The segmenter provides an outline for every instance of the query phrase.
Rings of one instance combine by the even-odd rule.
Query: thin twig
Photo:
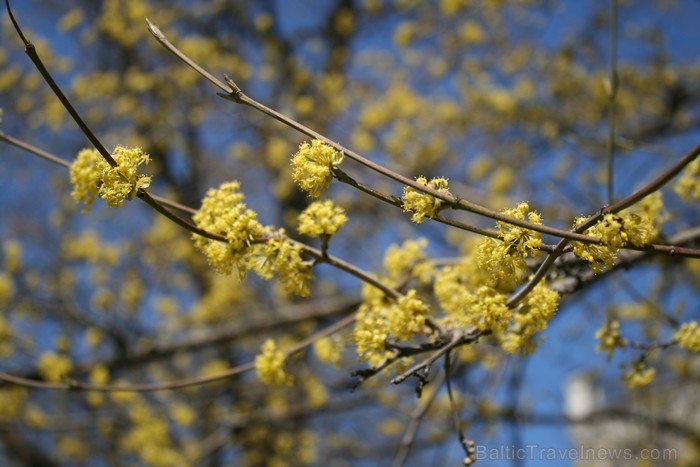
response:
[[[393,467],[402,467],[407,459],[411,449],[415,441],[416,435],[420,425],[439,392],[441,387],[445,380],[445,373],[441,373],[434,382],[434,389],[430,396],[420,402],[410,415],[410,422],[403,435],[399,449],[393,461]]]

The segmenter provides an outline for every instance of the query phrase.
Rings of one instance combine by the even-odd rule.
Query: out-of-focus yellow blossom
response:
[[[255,363],[257,374],[260,380],[265,383],[271,385],[291,386],[293,381],[292,376],[285,372],[286,357],[283,351],[278,349],[274,340],[268,338],[261,347],[261,353],[256,356]]]
[[[647,368],[643,362],[635,362],[629,372],[625,373],[621,378],[630,389],[637,389],[649,385],[654,379],[656,371],[654,368]]]
[[[339,363],[342,355],[342,345],[336,337],[326,337],[317,340],[313,345],[314,352],[322,362],[329,363],[336,367]]]
[[[3,243],[4,265],[5,270],[11,273],[17,272],[22,266],[22,247],[20,242],[15,239],[8,239]]]
[[[479,266],[485,270],[506,289],[513,287],[522,279],[522,273],[527,268],[524,258],[536,251],[542,244],[540,233],[521,227],[498,221],[497,226],[500,239],[490,238],[485,238],[479,247],[478,258]],[[529,205],[523,202],[513,209],[504,210],[503,214],[525,221],[526,215],[529,222],[535,224],[541,224],[541,216],[535,212],[529,212]]]
[[[27,392],[26,388],[18,386],[4,386],[0,388],[0,420],[9,420],[18,416],[23,407],[24,403],[27,398]]]
[[[73,367],[71,360],[67,356],[51,352],[43,352],[39,358],[38,365],[38,372],[45,380],[55,382],[60,381],[69,374]]]
[[[534,334],[545,329],[549,320],[553,317],[557,308],[559,299],[559,293],[547,287],[541,281],[525,298],[519,308],[513,312],[514,324],[502,340],[502,348],[508,352],[513,354],[517,352],[523,355],[531,353],[537,348],[537,342],[533,340]]]
[[[395,301],[383,298],[376,298],[370,301],[366,301],[359,307],[353,337],[360,360],[367,360],[373,366],[379,363],[390,354],[386,346],[387,339],[396,340],[408,340],[425,331],[423,326],[428,315],[428,307],[417,295],[416,290],[412,289]]]
[[[193,215],[193,220],[198,227],[207,231],[225,236],[229,243],[224,243],[206,238],[196,234],[192,235],[195,247],[204,253],[212,267],[218,272],[225,275],[230,274],[234,266],[238,266],[241,272],[241,262],[246,250],[251,244],[254,238],[262,234],[263,228],[257,220],[257,213],[247,208],[243,202],[244,196],[239,190],[240,186],[237,181],[223,183],[218,189],[210,189],[203,200],[200,209]]]
[[[150,185],[151,177],[139,174],[137,168],[142,164],[147,165],[150,161],[149,155],[143,152],[141,148],[129,148],[122,146],[117,146],[112,153],[112,156],[117,163],[115,167],[110,166],[95,149],[84,149],[79,152],[77,158],[70,166],[70,178],[73,189],[71,194],[75,200],[91,206],[97,195],[105,200],[109,206],[122,206],[124,199],[133,199],[141,188],[146,188]]]
[[[293,172],[292,176],[294,181],[297,182],[300,188],[308,193],[310,197],[315,198],[319,196],[321,191],[328,188],[332,179],[332,168],[337,167],[342,161],[344,157],[343,153],[335,149],[321,140],[312,140],[310,144],[307,142],[302,143],[292,159]]]
[[[15,290],[14,282],[11,276],[7,273],[3,271],[0,271],[0,308],[5,306],[12,298],[14,296]]]
[[[88,229],[75,236],[67,236],[64,240],[61,247],[62,251],[68,260],[82,260],[105,265],[114,265],[118,261],[120,250],[118,245],[103,242],[96,231],[91,229]]]
[[[403,208],[405,212],[413,212],[412,221],[416,223],[422,223],[427,218],[433,218],[440,209],[443,202],[431,195],[419,191],[412,187],[405,186],[402,199],[403,203]],[[442,177],[431,179],[429,183],[425,177],[418,177],[416,180],[417,183],[431,188],[437,191],[447,194],[449,193],[448,180]]]
[[[693,352],[700,353],[700,327],[697,321],[692,321],[687,323],[683,323],[678,331],[674,335],[674,339],[678,341],[679,346]]]
[[[426,255],[424,251],[428,243],[424,237],[419,239],[406,241],[401,245],[394,244],[390,245],[385,254],[384,259],[384,266],[391,281],[396,282],[403,279],[408,275],[416,275],[415,268],[426,261]],[[419,272],[424,273],[429,272],[422,268]]]
[[[28,403],[25,409],[23,418],[25,423],[30,426],[34,428],[45,428],[47,425],[47,420],[46,413],[37,405],[32,403]]]
[[[682,173],[681,177],[678,180],[673,187],[674,191],[687,202],[691,199],[700,199],[700,158],[697,158],[686,167]]]
[[[83,149],[78,153],[77,157],[70,167],[70,180],[73,187],[71,195],[76,201],[91,205],[94,201],[99,191],[101,164],[104,160],[97,150],[93,149]]]
[[[616,320],[607,320],[604,324],[596,333],[595,336],[599,341],[599,342],[596,348],[597,351],[605,351],[607,355],[606,359],[610,360],[615,349],[625,347],[627,344],[620,332],[620,323]]]
[[[197,416],[193,409],[187,404],[183,402],[176,401],[170,405],[170,415],[173,420],[178,424],[182,426],[191,426],[194,422],[196,420]]]
[[[314,237],[322,235],[333,235],[344,225],[347,220],[344,209],[335,205],[331,200],[320,202],[315,202],[311,204],[299,215],[298,220],[299,224],[298,231],[302,234]]]

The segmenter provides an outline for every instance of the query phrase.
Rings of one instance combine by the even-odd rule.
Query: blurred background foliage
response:
[[[143,17],[157,24],[174,44],[215,75],[229,74],[248,95],[406,176],[447,176],[453,192],[498,210],[527,199],[549,225],[568,228],[574,216],[594,213],[605,204],[609,42],[608,2],[537,0],[310,0],[280,1],[44,0],[16,2],[16,15],[65,92],[105,144],[140,146],[152,156],[153,191],[195,208],[208,188],[236,178],[263,222],[282,226],[295,237],[296,216],[310,200],[292,184],[290,159],[303,137],[253,110],[218,98],[213,87],[159,46],[149,34]],[[2,146],[0,317],[0,370],[28,377],[109,382],[154,383],[214,373],[251,361],[264,339],[272,336],[290,345],[351,312],[360,299],[358,281],[323,265],[316,268],[311,299],[289,297],[273,282],[217,276],[193,248],[189,235],[137,202],[115,210],[98,203],[86,214],[71,200],[67,172],[8,146]],[[185,390],[111,394],[34,390],[0,385],[0,455],[3,465],[324,465],[387,465],[395,455],[411,413],[437,386],[416,401],[412,380],[395,388],[382,373],[349,393],[350,370],[361,367],[346,330],[333,343],[343,351],[337,365],[326,364],[310,349],[290,361],[295,387],[266,388],[250,374]],[[463,349],[455,376],[468,435],[481,443],[521,443],[520,428],[535,423],[553,424],[560,435],[532,432],[526,440],[569,446],[560,404],[567,371],[591,369],[616,400],[640,398],[664,405],[658,394],[663,384],[698,384],[698,364],[687,353],[670,349],[649,354],[659,382],[632,396],[620,387],[618,363],[630,364],[632,353],[605,366],[591,335],[608,317],[622,319],[625,334],[641,341],[661,340],[674,332],[673,324],[698,315],[699,262],[661,257],[603,277],[564,300],[544,351],[554,353],[560,369],[531,370],[545,385],[528,385],[528,360],[544,357],[508,357],[489,343]],[[660,172],[698,142],[700,64],[697,53],[698,2],[662,0],[620,0],[616,192],[620,198]],[[3,14],[0,50],[0,105],[4,110],[3,131],[70,160],[88,143],[28,61],[7,17]],[[411,224],[409,215],[344,186],[332,186],[329,195],[347,210],[350,223],[332,240],[332,253],[380,275],[384,253],[391,244],[425,236],[432,257],[457,257],[469,248],[470,236],[435,223]],[[446,465],[462,460],[448,400],[441,388],[423,423],[408,461],[409,465]],[[698,225],[698,211],[670,191],[663,193],[670,216],[662,235],[669,235]],[[348,162],[344,167],[354,178],[400,196],[401,187]],[[698,462],[700,431],[667,442],[685,448],[683,462]],[[460,212],[461,220],[489,228],[493,222]],[[536,422],[541,410],[553,415],[551,422]]]

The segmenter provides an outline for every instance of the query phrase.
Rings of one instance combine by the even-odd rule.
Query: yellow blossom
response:
[[[410,340],[423,326],[428,315],[428,306],[418,297],[415,289],[411,289],[404,295],[399,298],[396,304],[388,315],[388,323],[391,334],[400,340]]]
[[[260,264],[269,265],[277,274],[280,282],[288,293],[292,293],[301,296],[308,296],[310,293],[309,282],[313,277],[311,263],[303,261],[300,255],[301,249],[299,244],[293,243],[283,236],[284,231],[282,229],[279,234],[271,238],[264,244],[257,248],[262,251],[262,260],[258,260],[256,264]],[[266,277],[265,272],[258,269],[255,269],[262,277]]]
[[[678,331],[674,335],[674,339],[678,341],[679,346],[693,352],[700,353],[700,327],[697,321],[692,321],[687,323],[683,323]]]
[[[150,185],[151,177],[139,174],[137,169],[142,163],[147,165],[150,161],[150,157],[139,148],[129,148],[122,146],[117,146],[111,155],[117,164],[114,168],[104,160],[96,149],[87,149],[81,150],[70,168],[70,178],[73,189],[71,194],[75,200],[91,206],[97,196],[101,197],[111,206],[122,206],[124,199],[133,199],[141,188],[146,188]]]
[[[402,199],[404,212],[413,212],[412,221],[416,223],[422,223],[427,218],[433,218],[438,212],[443,202],[431,195],[421,192],[410,186],[405,186]],[[417,183],[446,194],[449,194],[448,180],[442,177],[431,179],[429,183],[425,177],[418,177],[416,180]]]
[[[94,201],[98,193],[99,189],[101,167],[104,160],[98,151],[94,149],[83,149],[78,153],[77,157],[70,167],[70,180],[73,187],[71,195],[76,201],[91,205]]]
[[[490,274],[493,279],[497,280],[504,289],[509,289],[516,285],[522,278],[522,273],[527,268],[524,258],[536,251],[542,244],[541,233],[503,222],[498,220],[497,225],[500,239],[490,238],[485,238],[479,247],[478,258],[479,266]],[[526,217],[532,224],[541,224],[541,216],[535,212],[529,212],[529,205],[524,202],[519,204],[516,208],[503,211],[505,215],[524,221]]]
[[[14,282],[11,276],[4,271],[0,271],[0,308],[5,306],[12,298],[14,296],[15,290]]]
[[[309,205],[298,217],[299,224],[298,231],[302,234],[314,237],[322,235],[333,235],[344,225],[347,220],[344,209],[335,205],[331,200],[320,202],[315,202]]]
[[[283,351],[279,350],[274,340],[268,338],[261,347],[261,353],[256,356],[255,361],[255,365],[258,377],[263,382],[270,385],[275,385],[288,386],[292,385],[292,376],[285,372],[286,357]]]
[[[68,375],[74,366],[71,361],[67,356],[51,352],[45,352],[39,357],[38,366],[38,372],[46,381],[60,381]]]
[[[3,243],[4,263],[4,268],[9,272],[16,272],[22,267],[22,247],[20,242],[15,239],[8,239]]]
[[[611,358],[615,348],[620,348],[626,346],[626,342],[622,337],[620,331],[620,323],[616,320],[608,320],[596,333],[595,337],[599,340],[599,342],[596,348],[597,351],[606,351],[608,360]]]
[[[320,194],[321,190],[325,190],[329,187],[332,176],[331,170],[342,162],[344,156],[342,152],[336,150],[332,147],[324,142],[316,139],[312,140],[310,144],[306,142],[302,143],[292,159],[293,172],[292,176],[294,181],[298,183],[301,189],[307,192],[311,198],[317,198]]]
[[[199,211],[193,215],[193,220],[198,227],[209,232],[225,236],[229,243],[224,243],[193,234],[193,238],[196,248],[203,252],[214,269],[221,274],[227,275],[231,273],[234,266],[239,266],[247,248],[251,245],[254,238],[262,234],[263,228],[257,220],[257,213],[247,208],[243,200],[244,196],[239,190],[240,186],[237,181],[223,183],[218,189],[210,189],[203,200]]]
[[[502,348],[510,353],[518,352],[522,355],[532,353],[537,347],[537,343],[532,338],[534,334],[545,329],[549,320],[553,317],[558,305],[559,293],[546,287],[541,281],[525,298],[519,308],[513,312],[513,325],[502,341]]]
[[[386,347],[386,340],[389,335],[389,328],[388,323],[384,316],[386,307],[380,302],[374,302],[372,303],[363,303],[359,308],[357,312],[356,324],[353,333],[353,337],[357,352],[361,360],[367,360],[371,366],[376,366],[391,354]]]
[[[674,185],[673,189],[678,195],[686,201],[690,199],[700,199],[700,157],[689,164],[683,171],[681,176]]]
[[[340,361],[342,354],[342,348],[340,343],[336,337],[327,337],[316,340],[313,346],[314,351],[320,360],[323,362],[332,364],[333,366],[337,366]]]
[[[623,375],[622,379],[630,389],[636,389],[649,385],[653,380],[656,372],[654,368],[647,368],[643,362],[635,362],[631,370]]]
[[[400,245],[394,244],[390,245],[385,254],[384,259],[384,266],[390,279],[395,282],[402,279],[409,274],[413,275],[417,266],[424,263],[426,259],[426,255],[424,251],[428,243],[425,238],[420,238],[416,240],[409,240]],[[419,272],[423,273],[427,273],[426,268],[422,268]]]
[[[591,263],[591,268],[597,273],[611,266],[616,256],[617,251],[629,244],[641,246],[651,243],[658,234],[661,224],[668,218],[663,212],[663,204],[661,193],[657,192],[646,197],[636,204],[616,214],[608,213],[594,225],[582,233],[601,239],[601,244],[589,244],[578,242],[572,242],[574,254],[580,258]],[[574,223],[574,227],[578,226],[585,222],[586,218],[577,218]]]

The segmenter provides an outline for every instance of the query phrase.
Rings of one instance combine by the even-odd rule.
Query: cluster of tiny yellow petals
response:
[[[652,242],[658,235],[661,225],[667,218],[663,211],[663,202],[660,192],[655,192],[629,208],[622,211],[618,214],[607,213],[594,225],[582,233],[601,239],[601,244],[589,244],[578,242],[572,242],[574,254],[580,258],[589,262],[593,270],[597,273],[612,266],[618,250],[629,244],[637,246],[643,246]],[[574,222],[574,227],[580,226],[587,218],[577,218]]]
[[[590,263],[592,269],[597,273],[611,266],[615,258],[617,250],[610,246],[605,244],[589,244],[572,241],[573,252],[578,257]],[[610,232],[617,226],[621,224],[614,222],[615,216],[611,214],[607,214],[612,222],[603,219],[593,226],[585,230],[584,234],[602,239],[603,235],[607,233],[606,237],[611,238]],[[575,227],[585,222],[586,218],[578,218],[573,222]]]
[[[308,193],[310,197],[315,198],[319,196],[322,190],[326,190],[329,186],[332,179],[332,169],[340,164],[344,157],[343,153],[335,149],[323,141],[315,139],[311,143],[305,142],[300,145],[298,151],[294,155],[292,159],[293,172],[292,175],[294,181],[298,184],[300,188]]]
[[[391,334],[399,340],[410,340],[423,326],[428,315],[428,306],[418,297],[415,289],[411,289],[404,295],[399,298],[395,306],[390,308],[390,312],[387,317]]]
[[[367,360],[373,366],[378,364],[390,354],[386,346],[387,340],[409,340],[423,331],[423,327],[429,311],[427,306],[417,295],[416,290],[412,289],[394,303],[381,299],[363,303],[358,310],[357,318],[353,336],[357,352],[361,360]]]
[[[410,275],[417,275],[416,272],[425,273],[429,273],[424,268],[418,271],[415,269],[420,265],[425,263],[426,257],[424,250],[427,245],[427,241],[424,237],[416,240],[411,240],[405,241],[402,245],[394,244],[390,245],[385,254],[384,259],[384,265],[389,277],[393,281],[399,281]]]
[[[545,329],[549,320],[553,317],[557,308],[559,299],[559,293],[547,287],[543,283],[539,283],[524,299],[521,307],[513,315],[514,324],[502,340],[502,348],[510,353],[518,353],[522,355],[532,353],[538,345],[532,338],[534,334]]]
[[[679,346],[693,352],[700,353],[700,326],[697,321],[692,321],[687,323],[683,323],[678,331],[675,333],[674,338],[678,343]]]
[[[622,376],[622,379],[629,388],[634,389],[640,388],[649,385],[654,379],[656,372],[654,368],[647,368],[643,362],[635,362],[631,370]]]
[[[616,320],[609,320],[596,332],[595,336],[599,342],[596,348],[597,351],[606,351],[608,360],[611,358],[615,348],[625,347],[627,343],[622,337],[620,330],[620,323]]]
[[[309,282],[313,277],[311,264],[301,259],[301,248],[299,244],[293,243],[284,236],[284,230],[281,230],[262,245],[256,245],[255,254],[259,257],[249,266],[264,278],[269,278],[272,271],[276,272],[279,280],[286,291],[304,297],[310,294]]]
[[[389,326],[385,316],[385,305],[380,301],[369,303],[363,303],[359,308],[357,313],[356,324],[353,333],[353,337],[357,352],[361,360],[367,360],[371,366],[376,366],[391,354],[386,347],[386,341],[389,336]]]
[[[433,218],[441,208],[442,201],[429,194],[420,191],[407,185],[404,189],[402,198],[404,212],[413,212],[412,221],[416,223],[421,223],[427,218]],[[429,183],[425,177],[418,177],[416,180],[417,183],[443,193],[449,193],[448,180],[442,177],[431,179]]]
[[[71,194],[75,200],[91,206],[97,196],[103,199],[111,206],[121,206],[125,199],[133,199],[141,188],[147,188],[150,184],[152,178],[138,173],[138,166],[150,163],[150,157],[139,148],[129,148],[122,146],[117,146],[111,154],[118,166],[113,167],[106,162],[96,149],[82,149],[70,167],[70,178],[73,189]]]
[[[503,222],[498,220],[497,224],[499,239],[491,238],[485,238],[479,247],[478,256],[479,266],[488,272],[494,280],[498,281],[503,288],[508,289],[514,286],[522,279],[522,275],[527,266],[524,260],[528,255],[536,251],[542,244],[541,233]],[[538,213],[529,211],[529,204],[522,202],[514,209],[504,210],[502,214],[521,220],[527,219],[530,223],[541,224],[541,218]]]
[[[235,268],[241,276],[248,270],[252,270],[265,279],[270,279],[276,274],[287,292],[305,296],[310,293],[308,281],[312,277],[311,266],[302,260],[300,245],[290,241],[283,230],[275,232],[270,227],[264,227],[258,222],[256,213],[245,206],[238,182],[225,182],[218,189],[210,189],[202,202],[200,210],[193,215],[193,220],[198,227],[209,232],[224,236],[227,241],[221,242],[195,234],[192,237],[196,248],[204,253],[212,267],[220,274],[229,275]],[[267,239],[261,243],[254,243],[255,238],[263,236]]]
[[[147,188],[151,182],[151,177],[139,174],[137,169],[140,164],[147,165],[150,161],[150,156],[143,152],[141,148],[129,148],[122,146],[117,146],[112,153],[112,156],[118,165],[114,167],[107,165],[101,176],[102,183],[99,190],[99,196],[104,199],[111,206],[119,206],[123,204],[124,199],[133,199],[141,188]]]
[[[63,380],[64,378],[68,376],[73,367],[71,360],[67,356],[52,352],[44,352],[39,358],[37,368],[39,373],[45,380],[54,382]]]
[[[285,386],[291,386],[293,381],[292,376],[287,373],[285,368],[286,364],[286,357],[283,351],[278,348],[274,340],[268,339],[263,344],[261,348],[261,353],[255,357],[255,365],[258,378],[263,382],[270,385]]]
[[[73,187],[71,195],[76,201],[89,205],[93,203],[98,194],[100,181],[101,163],[106,163],[98,151],[94,149],[84,149],[79,152],[77,157],[70,167],[70,180]]]
[[[682,175],[674,185],[674,191],[682,198],[686,201],[690,199],[700,199],[700,157],[689,164],[683,171]]]
[[[196,248],[203,252],[214,269],[221,274],[227,275],[231,273],[234,266],[239,265],[246,251],[254,238],[262,234],[263,228],[257,220],[257,213],[247,208],[243,200],[244,196],[239,190],[240,186],[237,181],[223,183],[219,188],[208,190],[199,210],[193,216],[193,220],[198,227],[209,232],[225,236],[229,243],[224,243],[193,234],[193,240]]]
[[[453,312],[451,317],[455,318],[464,323],[474,324],[478,329],[485,331],[499,332],[507,330],[511,317],[511,313],[506,304],[507,299],[506,295],[500,293],[491,287],[487,286],[480,286],[475,291],[462,294],[463,301],[460,306],[459,315]]]
[[[311,204],[299,215],[298,220],[299,224],[298,229],[299,233],[314,237],[322,235],[333,235],[344,225],[347,220],[344,209],[335,205],[331,200],[320,202],[315,202]]]
[[[341,344],[337,338],[333,337],[326,337],[317,340],[313,345],[314,351],[318,357],[322,362],[329,363],[335,366],[339,364],[342,354],[342,349]]]

